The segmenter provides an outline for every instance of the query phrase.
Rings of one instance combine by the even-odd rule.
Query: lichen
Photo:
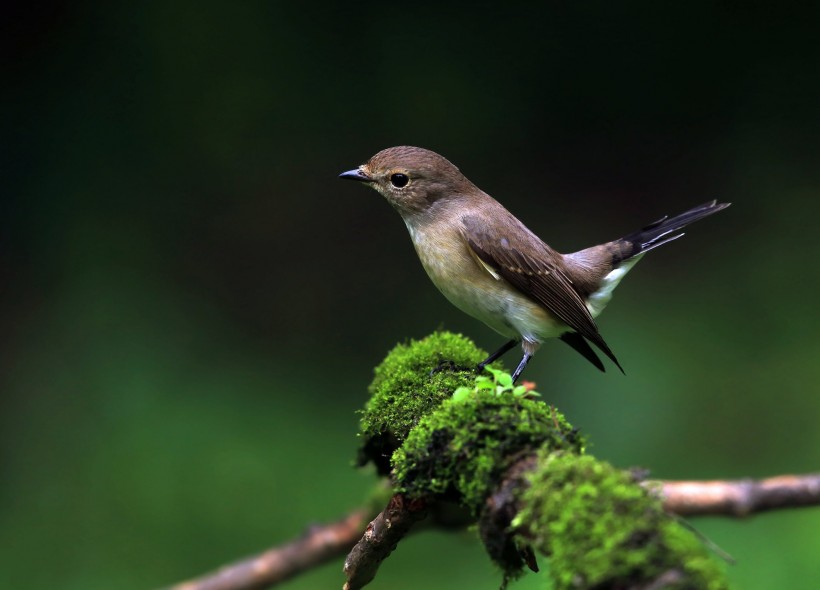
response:
[[[728,587],[723,570],[698,539],[663,511],[660,500],[635,483],[628,474],[590,456],[555,453],[545,450],[540,453],[538,466],[529,474],[529,487],[522,492],[520,500],[522,508],[512,525],[527,534],[525,539],[550,558],[550,570],[556,589],[603,588],[623,588],[653,580],[674,570],[678,579],[664,588],[720,590]]]
[[[369,388],[370,398],[362,413],[360,431],[363,442],[359,455],[359,464],[374,461],[379,472],[384,475],[389,471],[389,461],[391,455],[423,417],[451,396],[458,387],[472,385],[475,377],[475,368],[487,355],[470,340],[462,335],[448,332],[437,332],[421,340],[397,345],[376,369],[374,379]]]
[[[534,452],[539,449],[564,450],[580,453],[583,449],[583,441],[563,416],[542,402],[519,398],[510,395],[498,396],[491,392],[478,392],[464,401],[447,400],[435,411],[423,418],[410,433],[402,446],[393,456],[393,473],[398,489],[412,497],[436,496],[458,501],[477,515],[486,498],[497,485],[506,469],[524,454]]]

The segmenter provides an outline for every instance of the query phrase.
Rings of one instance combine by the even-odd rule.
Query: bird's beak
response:
[[[362,182],[371,182],[373,179],[366,174],[359,168],[355,169],[344,172],[339,175],[339,178],[354,180]]]

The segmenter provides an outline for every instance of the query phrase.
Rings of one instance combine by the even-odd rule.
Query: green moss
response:
[[[413,497],[438,496],[458,501],[476,515],[489,494],[495,489],[507,468],[525,453],[540,449],[582,451],[583,441],[561,415],[542,402],[485,392],[478,393],[463,401],[446,400],[437,410],[423,418],[415,429],[411,431],[403,445],[393,456],[394,475],[399,489]]]
[[[375,377],[369,388],[371,396],[361,416],[360,432],[364,440],[359,459],[360,465],[372,460],[383,475],[389,469],[389,459],[391,454],[405,439],[410,431],[424,415],[436,408],[460,386],[473,386],[476,365],[488,355],[465,336],[446,332],[437,332],[421,340],[396,346],[375,370]]]
[[[708,590],[722,590],[728,587],[723,565],[715,559],[713,555],[705,550],[701,541],[689,530],[672,518],[668,518],[662,525],[662,534],[666,545],[674,554],[682,556],[684,569],[689,579],[699,581],[704,585],[696,587]]]
[[[584,441],[559,413],[545,403],[476,385],[474,366],[486,356],[468,338],[443,331],[424,339],[394,348],[375,372],[370,399],[362,414],[361,431],[364,441],[360,462],[372,460],[383,475],[392,470],[394,489],[415,498],[454,501],[479,518],[479,532],[492,559],[504,570],[505,584],[522,570],[521,551],[529,544],[550,558],[550,570],[556,589],[643,587],[665,575],[675,574],[664,588],[721,590],[728,587],[721,566],[693,534],[663,512],[660,501],[633,481],[629,474],[583,454]],[[492,510],[484,510],[489,495],[495,494]],[[461,386],[466,388],[456,400],[452,393]],[[525,476],[530,486],[519,485]]]
[[[664,513],[659,500],[634,482],[628,474],[589,456],[581,457],[569,454],[553,454],[543,451],[538,466],[530,475],[530,487],[521,494],[521,509],[513,524],[530,532],[525,539],[550,558],[550,569],[556,588],[620,588],[650,581],[671,570],[682,570],[681,582],[665,587],[719,590],[728,587],[722,569],[694,535]]]

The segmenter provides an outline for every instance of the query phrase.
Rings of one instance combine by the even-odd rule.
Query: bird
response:
[[[443,295],[460,310],[481,321],[508,340],[476,367],[481,370],[520,343],[523,355],[512,376],[515,383],[545,339],[557,338],[569,345],[601,371],[606,371],[592,344],[623,372],[622,366],[600,333],[595,318],[604,310],[621,280],[646,253],[683,236],[681,228],[727,208],[731,203],[708,202],[671,217],[666,216],[638,230],[618,239],[566,254],[554,250],[497,201],[474,184],[450,161],[433,151],[414,146],[398,146],[381,150],[359,167],[339,174],[340,178],[361,182],[375,189],[398,211],[408,230],[417,254],[428,276]]]

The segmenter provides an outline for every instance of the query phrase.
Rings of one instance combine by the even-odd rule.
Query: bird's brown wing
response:
[[[468,215],[462,218],[464,237],[468,245],[481,260],[517,289],[538,303],[570,328],[595,345],[623,371],[616,358],[602,337],[580,294],[576,291],[570,279],[562,269],[559,256],[511,215],[510,220],[515,222],[515,235],[490,235],[480,217]],[[529,254],[522,251],[525,244],[527,251],[538,254]]]

